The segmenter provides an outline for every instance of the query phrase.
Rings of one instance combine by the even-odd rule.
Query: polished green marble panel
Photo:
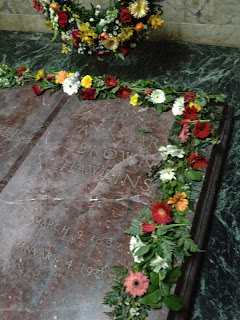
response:
[[[208,92],[223,93],[228,94],[228,103],[235,108],[235,120],[232,130],[232,137],[229,141],[229,150],[219,186],[219,192],[210,230],[209,244],[205,256],[204,266],[196,301],[192,320],[240,320],[240,284],[239,275],[240,253],[240,217],[239,213],[240,201],[239,195],[240,191],[240,100],[240,49],[232,48],[179,43],[175,42],[146,43],[139,46],[125,62],[111,57],[104,62],[99,62],[94,57],[86,58],[75,53],[71,64],[71,56],[60,54],[61,43],[56,42],[52,43],[50,34],[36,33],[6,32],[0,32],[0,63],[8,63],[17,66],[27,62],[31,64],[35,70],[45,67],[46,68],[69,69],[70,65],[78,67],[82,74],[97,74],[108,73],[127,80],[142,78],[148,78],[157,77],[161,84],[169,83],[175,86],[180,86],[194,90],[202,88]]]

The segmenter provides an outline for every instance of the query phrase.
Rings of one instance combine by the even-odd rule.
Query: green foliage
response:
[[[142,225],[141,221],[137,220],[139,219],[134,218],[132,221],[132,222],[129,228],[123,232],[125,233],[133,236],[140,235],[143,233],[142,230]]]
[[[177,311],[181,310],[182,306],[183,306],[183,302],[182,298],[177,296],[173,294],[172,294],[168,296],[165,296],[163,299],[163,301],[164,303],[168,309],[173,311]]]

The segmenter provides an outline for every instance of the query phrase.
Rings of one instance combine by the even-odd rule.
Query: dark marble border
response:
[[[211,160],[206,173],[207,180],[204,181],[199,198],[191,232],[194,240],[202,250],[206,250],[212,223],[213,215],[216,204],[218,190],[220,186],[219,180],[226,156],[226,152],[228,148],[228,143],[231,132],[233,117],[233,108],[226,105],[223,110],[223,118],[220,122],[218,129],[218,131],[221,141],[220,143],[214,146],[211,155]],[[204,252],[193,254],[192,258],[187,258],[182,267],[182,275],[178,281],[175,291],[174,293],[183,297],[184,303],[183,309],[178,312],[174,312],[170,311],[167,320],[190,320],[192,315],[195,300],[199,284],[200,277],[204,259]]]

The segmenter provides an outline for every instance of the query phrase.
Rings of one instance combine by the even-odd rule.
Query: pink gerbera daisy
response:
[[[142,296],[147,292],[147,289],[149,285],[149,280],[147,276],[146,276],[141,272],[133,272],[131,271],[127,278],[126,278],[124,282],[124,286],[126,287],[125,291],[131,295],[134,299],[137,296],[141,297]]]

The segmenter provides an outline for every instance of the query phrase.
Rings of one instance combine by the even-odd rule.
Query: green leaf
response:
[[[117,57],[123,60],[125,60],[125,58],[123,54],[118,52],[116,54]]]
[[[168,141],[173,145],[178,146],[178,142],[176,140],[169,138],[168,137]]]
[[[181,269],[178,265],[178,267],[176,267],[168,271],[168,272],[165,279],[164,280],[165,283],[167,283],[171,284],[175,282],[177,278],[181,276]]]
[[[202,176],[201,172],[190,169],[186,174],[189,180],[197,181],[201,181],[202,180]]]
[[[171,261],[172,259],[172,254],[175,247],[175,243],[174,242],[170,240],[165,238],[162,238],[161,249],[162,249],[164,258],[165,258]]]
[[[165,234],[166,233],[170,230],[176,227],[184,226],[184,224],[171,224],[169,225],[162,225],[158,227],[157,228],[157,235],[161,235],[160,236]]]
[[[128,229],[124,231],[124,233],[134,236],[143,234],[142,229],[142,225],[141,221],[137,220],[139,219],[134,218],[132,221],[131,225]]]
[[[120,86],[117,86],[111,90],[111,93],[115,93],[114,94],[118,91]]]
[[[160,289],[158,289],[153,292],[153,293],[145,295],[143,298],[139,299],[139,302],[142,304],[150,305],[151,304],[155,304],[159,303],[162,299],[162,290]]]
[[[165,100],[164,103],[168,103],[174,101],[175,100],[174,96],[170,95],[167,95]]]
[[[180,297],[173,294],[172,294],[168,296],[165,296],[163,299],[163,300],[165,304],[168,309],[173,311],[177,311],[181,310],[181,309],[183,305],[183,299]]]
[[[158,287],[159,285],[159,277],[158,273],[154,272],[151,272],[150,275],[150,282],[152,286]]]
[[[162,282],[161,284],[162,290],[164,295],[167,296],[170,294],[171,284],[170,283],[166,283]],[[164,280],[165,282],[165,279]]]
[[[141,128],[137,130],[139,133],[150,133],[150,131],[146,129],[141,129]]]
[[[158,115],[160,115],[163,111],[163,105],[161,104],[156,104],[155,107]]]
[[[151,245],[145,245],[147,246],[143,246],[138,249],[134,254],[134,255],[141,256],[147,253],[147,251],[148,253],[151,247]]]

